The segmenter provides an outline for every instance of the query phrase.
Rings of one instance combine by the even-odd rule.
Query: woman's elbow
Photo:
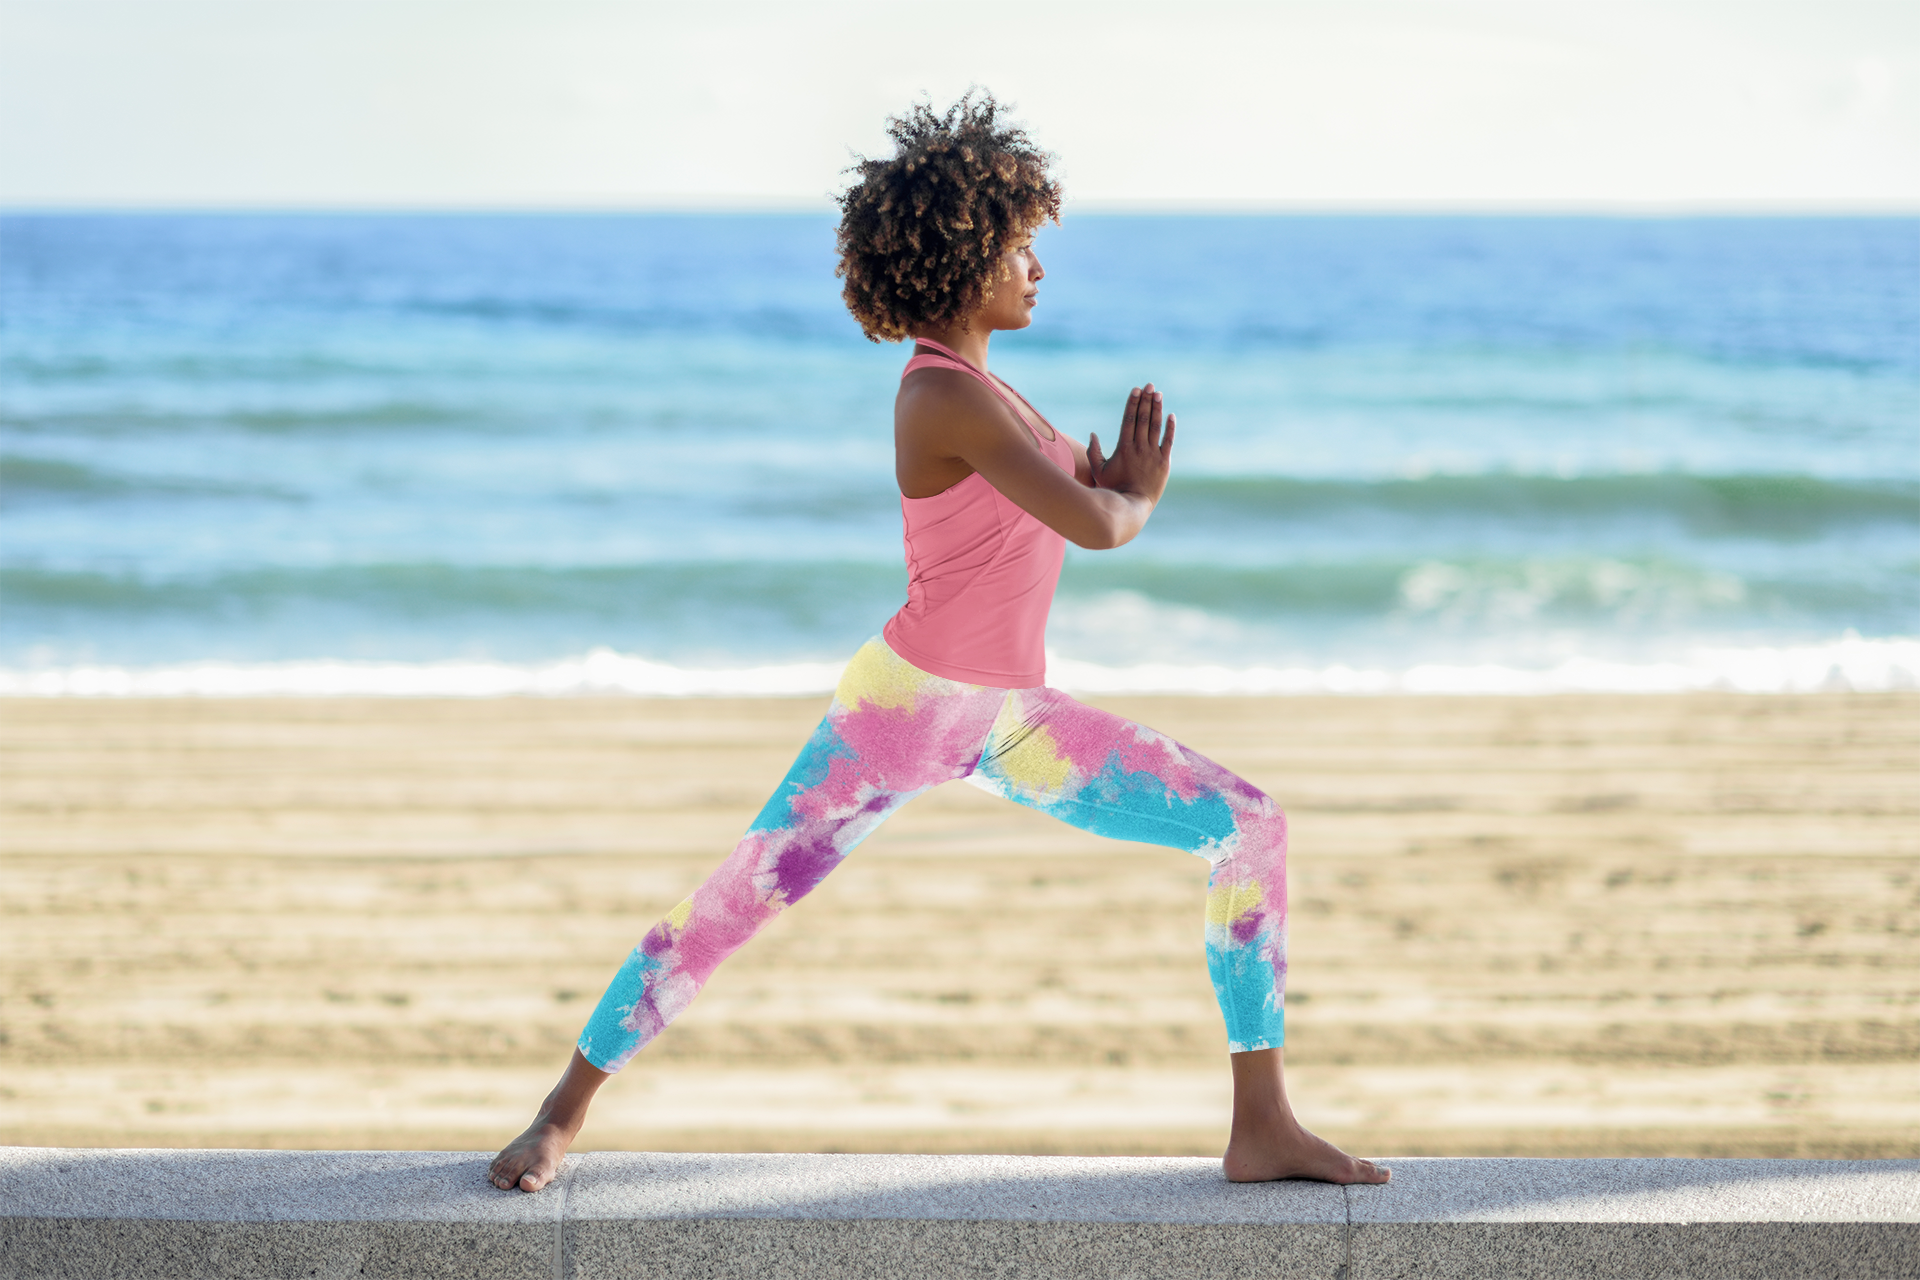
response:
[[[1104,514],[1101,518],[1088,522],[1085,526],[1067,534],[1068,540],[1085,550],[1106,550],[1116,548],[1130,541],[1137,532],[1131,523],[1111,514]]]

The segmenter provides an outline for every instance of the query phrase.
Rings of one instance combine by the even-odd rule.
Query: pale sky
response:
[[[854,0],[668,4],[607,0],[0,0],[0,206],[823,208],[853,150],[883,152],[882,119],[924,92],[943,105],[975,82],[995,91],[1058,157],[1071,207],[1920,210],[1920,0],[1267,0],[1263,3],[1044,0],[966,5]]]

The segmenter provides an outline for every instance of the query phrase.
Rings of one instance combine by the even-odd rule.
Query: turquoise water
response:
[[[889,417],[902,351],[865,342],[839,305],[829,220],[794,216],[194,216],[0,217],[0,667],[13,674],[331,659],[414,665],[473,659],[533,671],[603,648],[675,670],[834,662],[876,631],[904,596]],[[1920,636],[1920,220],[1087,216],[1040,235],[1047,277],[1033,329],[995,339],[994,366],[1075,436],[1108,429],[1129,384],[1154,378],[1182,419],[1174,486],[1142,538],[1115,553],[1070,552],[1049,640],[1060,664],[1157,670],[1170,688],[1201,667],[1400,673],[1440,663],[1534,674],[1581,664],[1708,671],[1757,652],[1863,643],[1898,656]]]

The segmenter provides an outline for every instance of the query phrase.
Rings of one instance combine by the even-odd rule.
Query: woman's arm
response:
[[[1112,457],[1104,455],[1096,434],[1084,452],[1074,443],[1077,476],[1065,473],[1037,447],[1031,432],[991,390],[966,373],[928,368],[905,379],[896,406],[896,470],[902,492],[911,497],[932,496],[977,471],[1004,496],[1075,544],[1092,550],[1116,547],[1132,539],[1145,523],[1166,485],[1176,419],[1167,414],[1162,428],[1163,397],[1150,385],[1130,392]]]

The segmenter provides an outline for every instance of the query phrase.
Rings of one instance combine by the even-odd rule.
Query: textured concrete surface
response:
[[[570,1158],[564,1176],[538,1196],[498,1192],[484,1182],[485,1156],[464,1153],[153,1151],[0,1148],[0,1274],[9,1277],[677,1277],[1255,1277],[1742,1277],[1920,1277],[1920,1161],[1398,1159],[1390,1187],[1344,1188],[1302,1183],[1231,1186],[1211,1159],[948,1156],[589,1154]]]
[[[1761,1280],[1769,1278],[1920,1276],[1920,1161],[1859,1162],[1796,1160],[1608,1159],[1401,1159],[1392,1162],[1395,1180],[1387,1187],[1350,1190],[1350,1276],[1449,1279],[1453,1277],[1692,1277]]]
[[[1393,1183],[1351,1197],[1352,1222],[1359,1224],[1446,1222],[1626,1222],[1649,1223],[1732,1222],[1875,1222],[1920,1223],[1920,1160],[1855,1161],[1706,1159],[1542,1159],[1404,1158],[1392,1161]]]
[[[989,1221],[1150,1222],[1184,1225],[1259,1223],[1344,1226],[1348,1215],[1339,1187],[1301,1182],[1237,1185],[1224,1181],[1218,1160],[1195,1157],[1086,1157],[598,1153],[581,1157],[569,1191],[568,1220],[686,1219],[764,1217]]]
[[[484,1181],[487,1156],[466,1153],[205,1151],[0,1148],[0,1276],[106,1280],[110,1277],[474,1277],[552,1277],[564,1203],[560,1197],[503,1195]]]
[[[1337,1276],[1344,1262],[1347,1213],[1342,1192],[1336,1187],[1298,1183],[1237,1186],[1222,1179],[1217,1160],[1198,1158],[608,1154],[586,1155],[569,1188],[567,1259],[578,1275],[748,1277],[1138,1276],[1171,1277]]]

